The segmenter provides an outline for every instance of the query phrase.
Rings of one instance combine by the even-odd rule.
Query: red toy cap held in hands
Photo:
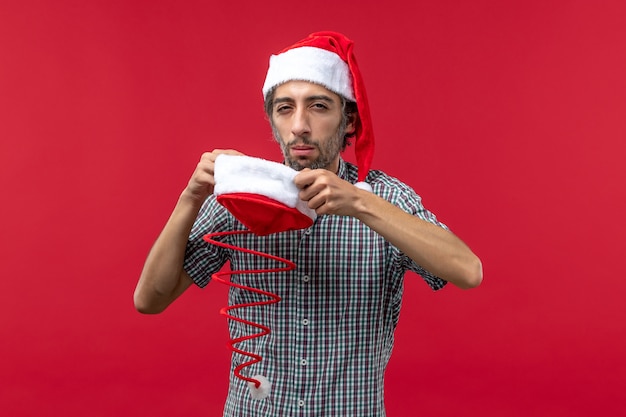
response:
[[[216,158],[214,172],[215,184],[214,193],[218,202],[224,206],[239,221],[246,226],[248,230],[234,230],[208,234],[203,237],[206,242],[232,250],[239,251],[270,259],[286,266],[256,270],[239,270],[223,271],[213,274],[213,279],[224,284],[262,295],[260,301],[231,305],[220,310],[221,314],[232,320],[242,323],[250,328],[255,328],[260,331],[229,340],[230,350],[250,359],[237,366],[234,370],[235,376],[247,382],[253,399],[262,400],[270,395],[271,383],[264,375],[244,376],[241,371],[262,361],[261,355],[241,349],[237,346],[245,341],[269,335],[272,330],[265,325],[244,319],[239,314],[235,315],[229,313],[234,310],[277,303],[281,300],[279,295],[224,279],[221,277],[242,274],[275,274],[295,269],[296,265],[289,260],[261,252],[235,246],[215,238],[233,235],[253,233],[260,236],[310,227],[316,218],[316,213],[299,198],[299,190],[293,181],[298,172],[282,164],[248,156],[221,154]]]

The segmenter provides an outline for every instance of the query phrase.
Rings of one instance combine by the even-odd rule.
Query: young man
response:
[[[263,91],[266,110],[286,164],[300,172],[293,178],[300,197],[318,216],[310,228],[260,236],[251,234],[230,236],[229,244],[268,252],[295,262],[296,270],[262,277],[250,274],[235,275],[232,279],[279,295],[283,301],[270,307],[240,310],[241,317],[262,323],[271,328],[272,334],[244,342],[237,347],[263,356],[263,360],[245,370],[249,375],[262,374],[272,381],[271,393],[264,399],[252,399],[245,382],[232,376],[224,416],[384,416],[383,377],[393,346],[393,334],[398,320],[405,271],[416,271],[435,291],[449,282],[463,289],[478,286],[482,279],[481,262],[467,246],[422,206],[420,197],[407,185],[379,171],[369,171],[373,148],[373,137],[365,92],[349,39],[339,33],[317,32],[272,57]],[[210,245],[201,238],[207,233],[245,229],[213,196],[215,160],[221,154],[242,155],[235,150],[217,150],[204,154],[163,230],[149,254],[134,295],[136,308],[143,313],[160,313],[193,283],[203,287],[227,261],[233,270],[254,269],[266,267],[264,259]],[[340,154],[350,139],[354,140],[358,167],[342,160]],[[231,338],[252,333],[248,326],[230,322]],[[230,291],[229,304],[250,301],[244,291]],[[233,368],[246,360],[233,354]]]

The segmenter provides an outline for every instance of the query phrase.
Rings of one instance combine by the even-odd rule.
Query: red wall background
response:
[[[425,204],[469,244],[484,262],[484,284],[468,293],[451,287],[435,295],[414,275],[407,276],[405,303],[386,386],[388,416],[558,416],[625,415],[626,359],[623,258],[626,240],[623,160],[626,153],[626,4],[622,1],[473,1],[355,2],[319,1],[314,3],[186,1],[1,1],[0,6],[0,228],[0,408],[6,416],[214,416],[220,414],[227,387],[228,361],[226,322],[217,312],[226,301],[226,289],[215,283],[205,290],[192,289],[162,316],[140,316],[132,306],[132,293],[146,255],[203,151],[228,147],[266,158],[280,158],[263,115],[260,90],[270,54],[316,30],[341,30],[357,42],[357,55],[368,87],[378,144],[373,166],[408,181],[423,197]]]

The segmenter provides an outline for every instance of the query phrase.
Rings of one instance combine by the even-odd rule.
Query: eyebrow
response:
[[[329,96],[325,95],[321,94],[323,95],[314,95],[306,97],[305,101],[309,102],[313,101],[320,100],[330,103],[334,103],[333,99]],[[289,97],[279,97],[274,99],[272,104],[275,105],[281,103],[290,103],[296,101]]]

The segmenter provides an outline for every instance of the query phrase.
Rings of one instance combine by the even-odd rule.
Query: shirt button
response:
[[[308,362],[306,359],[302,359],[300,362],[300,365],[305,366],[309,363]]]
[[[304,275],[302,278],[303,281],[305,282],[309,282],[310,278],[308,275]]]
[[[307,326],[309,324],[309,320],[308,319],[304,319],[301,321],[302,325]]]
[[[300,400],[299,399],[298,404],[299,407],[303,407],[305,404],[306,403],[302,400]]]

